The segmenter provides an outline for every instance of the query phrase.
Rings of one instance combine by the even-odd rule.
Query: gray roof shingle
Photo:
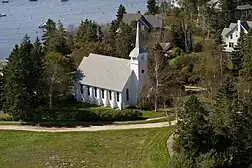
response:
[[[134,21],[138,21],[140,19],[141,15],[142,14],[136,13],[127,13],[123,14],[123,22],[129,24],[133,23],[131,22]]]
[[[141,20],[143,22],[149,27],[151,26],[157,28],[162,28],[163,26],[163,20],[161,16],[157,15],[142,15],[139,13],[125,13],[123,16],[123,22],[128,23],[126,24],[131,24],[133,20],[134,21],[138,21]]]
[[[118,58],[113,57],[109,56],[94,54],[90,53],[89,57],[84,57],[78,68],[77,81],[77,82],[82,84],[105,89],[121,92],[123,89],[132,72],[131,68],[130,67],[130,60]]]
[[[152,25],[152,27],[158,28],[162,28],[163,26],[163,20],[160,16],[156,15],[144,15],[144,16],[148,22]]]

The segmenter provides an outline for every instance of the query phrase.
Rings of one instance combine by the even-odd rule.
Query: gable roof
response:
[[[133,23],[131,22],[134,21],[138,21],[140,19],[141,15],[140,13],[124,13],[123,16],[123,22],[129,24]]]
[[[148,27],[153,27],[162,28],[163,26],[163,21],[162,17],[161,17],[157,15],[143,15],[139,13],[127,13],[123,14],[123,22],[128,23],[126,24],[131,24],[133,20],[134,21],[138,21],[140,20]]]
[[[156,15],[144,15],[144,16],[148,22],[152,25],[152,27],[162,28],[163,26],[163,20],[160,16]]]
[[[237,23],[231,23],[229,26],[229,28],[224,28],[222,31],[221,35],[224,40],[229,34],[230,33],[236,28],[237,28]],[[252,29],[252,21],[242,21],[241,23],[241,27],[242,27],[247,31],[250,29]]]
[[[235,8],[238,10],[243,10],[252,9],[252,6],[249,4],[245,5],[240,5]]]
[[[91,53],[88,57],[84,57],[77,70],[78,70],[76,78],[77,78],[77,82],[82,84],[105,89],[121,92],[122,91],[132,72],[131,68],[130,67],[130,60],[112,57],[110,56],[101,55],[97,54],[93,54]]]

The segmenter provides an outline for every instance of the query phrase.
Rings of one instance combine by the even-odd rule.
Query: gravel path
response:
[[[174,135],[173,134],[168,138],[167,142],[167,146],[170,157],[171,158],[172,157],[174,153],[172,148],[173,140]]]
[[[121,125],[108,125],[98,126],[80,127],[71,128],[61,127],[60,128],[54,127],[48,127],[32,126],[6,125],[2,125],[0,126],[0,130],[11,130],[24,131],[43,132],[72,132],[91,131],[95,131],[114,130],[133,129],[155,128],[165,127],[173,125],[177,124],[176,123],[176,121],[173,121],[169,122],[152,123],[144,124],[139,124]]]

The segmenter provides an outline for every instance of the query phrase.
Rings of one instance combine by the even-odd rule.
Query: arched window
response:
[[[142,75],[144,72],[143,68],[141,71]]]

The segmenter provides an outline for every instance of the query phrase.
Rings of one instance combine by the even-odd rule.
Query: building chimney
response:
[[[241,30],[241,21],[239,19],[237,22],[238,33],[240,34]]]

